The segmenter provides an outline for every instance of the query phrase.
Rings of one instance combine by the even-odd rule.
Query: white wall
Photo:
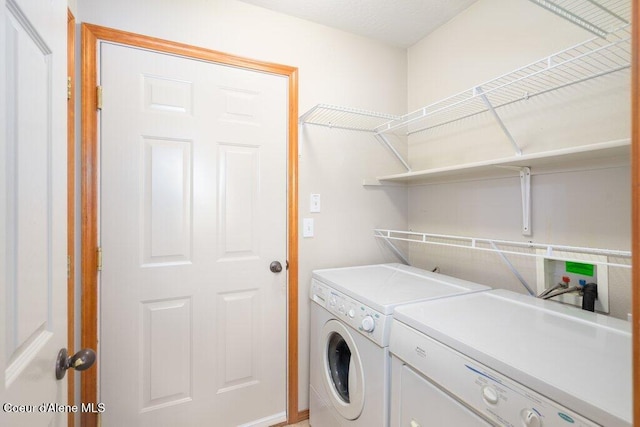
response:
[[[192,0],[186,1],[164,0],[77,0],[78,22],[86,22],[199,46],[250,58],[299,67],[299,108],[301,114],[317,103],[346,105],[370,110],[401,114],[406,110],[406,51],[390,47],[353,35],[272,12],[233,0]],[[381,173],[398,173],[402,168],[373,137],[362,133],[309,127],[300,130],[300,218],[312,216],[315,220],[315,238],[300,239],[299,315],[299,410],[308,409],[309,285],[312,270],[318,268],[396,261],[394,257],[373,238],[373,228],[382,226],[405,228],[407,215],[407,189],[361,186],[362,178],[371,178]],[[322,197],[322,213],[309,214],[309,193],[320,193]]]
[[[77,15],[77,0],[69,0],[67,1],[68,9],[75,15],[73,16]]]
[[[561,170],[552,173],[532,167],[532,235],[524,237],[521,232],[520,182],[516,172],[509,179],[468,180],[411,187],[409,191],[409,228],[424,232],[613,249],[630,250],[630,171],[628,166],[581,171]],[[481,0],[408,50],[408,109],[413,110],[475,86],[591,38],[592,35],[528,1]],[[498,112],[525,154],[561,147],[609,141],[630,137],[630,89],[628,72],[622,72],[502,108]],[[409,138],[409,159],[414,170],[512,156],[515,152],[489,113],[433,130],[413,135]],[[438,265],[443,273],[501,288],[525,292],[518,280],[496,255],[460,249],[446,249],[415,245],[411,247],[411,260],[415,265],[430,268]],[[630,309],[630,270],[610,268],[611,310],[614,316],[625,318]],[[530,285],[535,286],[535,261],[525,257],[510,257]]]
[[[588,38],[589,34],[525,0],[481,0],[406,52],[336,30],[264,10],[233,0],[109,0],[75,0],[78,20],[300,68],[300,114],[318,103],[338,104],[399,115],[481,83]],[[404,171],[388,152],[368,134],[305,126],[300,132],[300,218],[315,218],[315,238],[300,238],[300,307],[299,410],[308,408],[308,285],[313,268],[396,261],[386,248],[371,236],[373,227],[392,228],[524,240],[520,233],[519,182],[517,178],[469,181],[404,188],[361,186],[362,179]],[[623,249],[630,247],[630,184],[628,167],[534,175],[532,183],[534,241]],[[561,96],[501,111],[524,152],[629,137],[628,83],[615,80],[603,87],[601,81],[587,85],[599,97],[584,97],[584,91],[574,89]],[[409,157],[414,169],[510,155],[513,151],[493,122],[484,117],[409,139]],[[495,256],[419,246],[411,248],[411,259],[418,267],[440,266],[443,273],[519,291],[521,287]],[[615,283],[611,285],[613,314],[622,318],[629,309],[630,281],[627,271],[613,271]],[[310,192],[322,194],[322,212],[311,214],[308,209]],[[525,261],[512,260],[532,284],[534,268]]]

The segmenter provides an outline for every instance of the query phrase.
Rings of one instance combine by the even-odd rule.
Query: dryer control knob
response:
[[[482,396],[485,401],[486,402],[493,405],[497,404],[499,401],[499,397],[498,393],[495,389],[495,388],[489,385],[482,387]]]
[[[536,412],[530,409],[523,409],[521,412],[521,418],[524,426],[529,427],[542,427],[542,421],[539,416]]]
[[[366,332],[372,332],[375,328],[375,323],[373,317],[369,315],[366,315],[362,320],[361,325],[362,329]]]

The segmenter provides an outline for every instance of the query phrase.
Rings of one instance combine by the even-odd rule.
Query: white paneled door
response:
[[[104,426],[201,426],[272,425],[286,419],[286,213],[288,80],[284,77],[103,42],[100,48],[100,80],[103,102],[100,118],[100,241],[103,265],[100,278],[100,355],[99,400],[107,407],[101,418]],[[270,265],[275,261],[284,266],[281,272],[271,272]]]
[[[67,380],[56,380],[55,364],[58,353],[67,343],[66,293],[67,289],[66,146],[66,0],[0,0],[0,369],[0,426],[67,426]]]

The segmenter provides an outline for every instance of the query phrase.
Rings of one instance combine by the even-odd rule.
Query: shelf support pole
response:
[[[410,265],[408,258],[396,247],[390,239],[381,232],[377,230],[375,230],[375,234],[379,237],[383,239],[383,241],[387,244],[394,254],[400,258],[405,265]]]
[[[503,261],[516,277],[520,282],[526,289],[530,295],[535,296],[535,294],[531,287],[530,287],[526,281],[509,260],[503,252],[497,247],[492,240],[490,243],[493,249],[496,251]]]
[[[385,135],[378,133],[374,133],[375,137],[389,149],[394,155],[403,165],[407,170],[408,172],[412,171],[410,167],[403,157],[395,148],[386,137]]]
[[[517,144],[515,140],[508,130],[499,116],[492,105],[480,86],[479,86],[474,89],[475,93],[479,96],[489,111],[493,116],[512,145],[516,153],[516,155],[521,156],[522,154],[521,150]]]
[[[531,172],[529,167],[521,167],[520,170],[520,176],[521,186],[523,222],[522,232],[524,236],[529,236],[532,234],[531,231]]]

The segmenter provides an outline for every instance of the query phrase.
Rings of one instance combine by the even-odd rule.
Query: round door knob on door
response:
[[[59,380],[63,379],[66,374],[67,369],[71,368],[78,371],[82,371],[91,367],[95,362],[96,358],[96,354],[94,350],[86,348],[79,351],[69,358],[68,353],[66,348],[62,348],[58,354],[56,365],[56,378]]]
[[[277,261],[273,261],[270,265],[270,271],[274,273],[278,273],[281,272],[283,268],[282,267],[281,263]]]

